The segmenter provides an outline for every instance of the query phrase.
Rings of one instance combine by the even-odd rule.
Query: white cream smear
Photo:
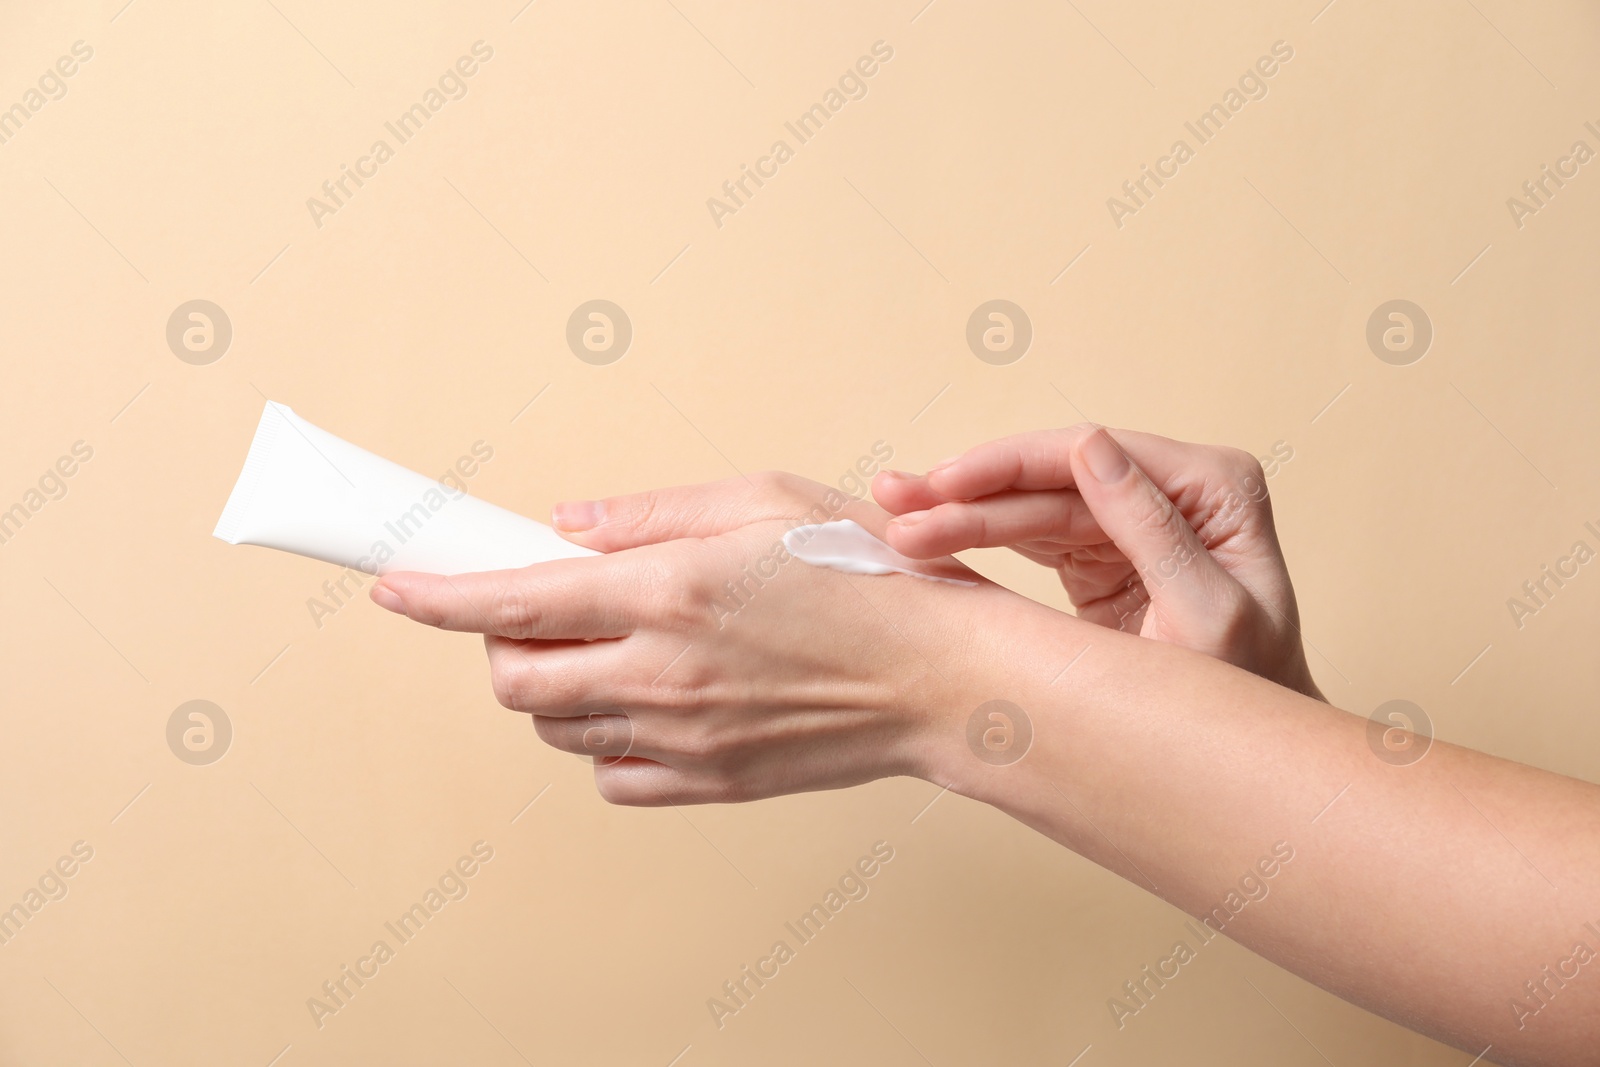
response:
[[[903,555],[852,520],[837,520],[824,523],[796,527],[783,535],[784,548],[793,556],[811,565],[856,574],[879,575],[897,573],[927,580],[972,587],[976,582],[927,574],[916,569],[917,562]]]

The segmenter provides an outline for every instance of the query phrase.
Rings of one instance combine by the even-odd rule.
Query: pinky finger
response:
[[[654,807],[719,803],[733,803],[756,798],[754,794],[725,776],[706,771],[679,769],[651,760],[630,756],[622,759],[595,764],[595,785],[602,798],[611,804],[641,807]]]

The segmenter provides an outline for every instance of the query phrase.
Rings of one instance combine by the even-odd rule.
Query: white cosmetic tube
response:
[[[268,400],[239,477],[213,534],[230,544],[249,544],[287,551],[377,575],[405,570],[444,574],[517,568],[549,560],[595,555],[594,551],[569,543],[548,526],[468,495],[464,490],[410,470],[345,441],[305,421],[286,406]]]

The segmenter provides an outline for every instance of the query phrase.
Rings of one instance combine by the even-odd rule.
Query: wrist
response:
[[[1023,784],[1039,772],[1039,745],[1060,751],[1070,715],[1070,674],[1081,665],[1077,661],[1105,631],[1067,614],[993,586],[981,600],[969,603],[949,636],[950,654],[940,659],[914,741],[914,774],[936,785],[1009,811],[1009,800],[1022,792],[1037,792],[1042,783]]]

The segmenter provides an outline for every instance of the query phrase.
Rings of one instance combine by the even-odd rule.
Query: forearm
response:
[[[1035,735],[1027,755],[1011,766],[988,766],[957,741],[938,749],[930,778],[1001,809],[1160,896],[1264,956],[1353,1002],[1476,1053],[1493,1043],[1488,1059],[1536,1063],[1591,1063],[1600,1042],[1600,959],[1580,964],[1575,944],[1600,952],[1600,787],[1438,742],[1414,765],[1397,766],[1379,759],[1368,742],[1367,721],[1196,653],[1086,625],[1056,613],[1014,606],[982,634],[984,677],[959,703],[963,721],[976,693],[1012,700],[1030,716]],[[1055,666],[1087,643],[1088,652],[1052,684]],[[1251,902],[1239,886],[1248,874],[1267,894]]]

